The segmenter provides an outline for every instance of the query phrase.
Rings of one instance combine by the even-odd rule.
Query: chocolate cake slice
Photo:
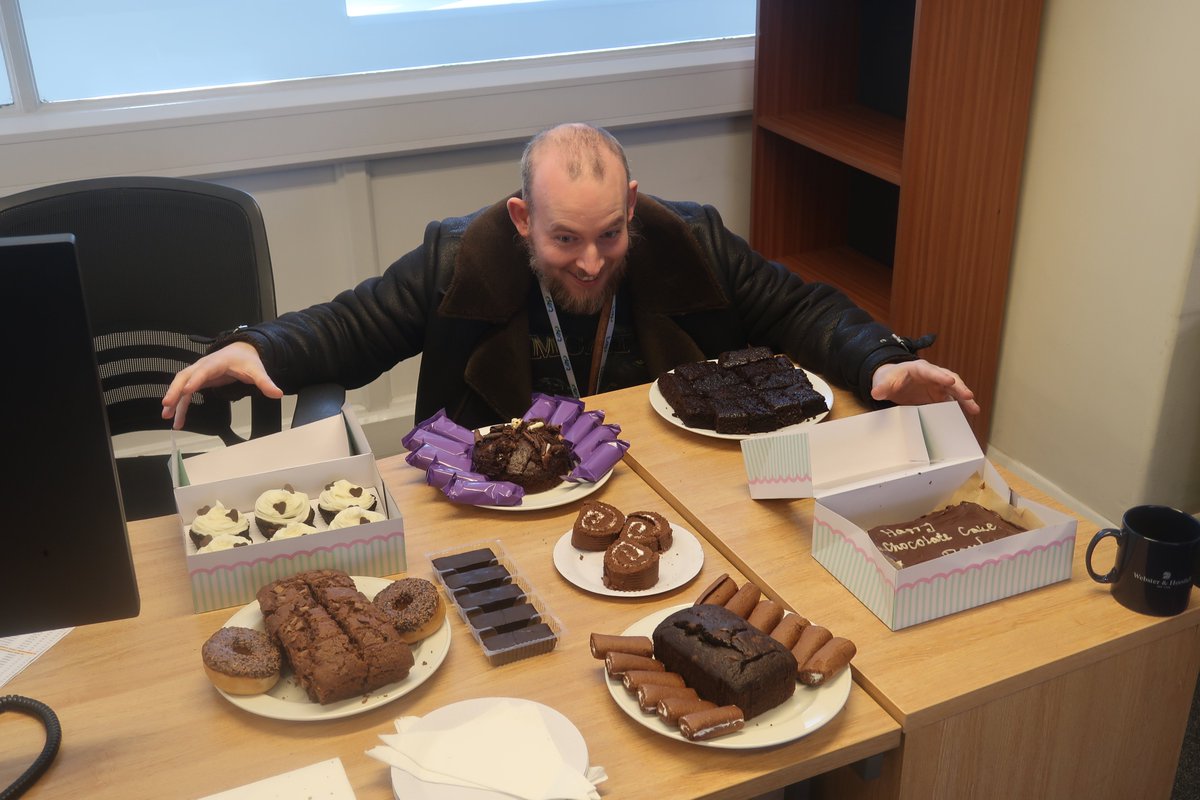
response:
[[[670,671],[680,674],[687,686],[695,690],[699,696],[720,706],[735,705],[742,709],[745,718],[749,719],[779,705],[789,699],[795,691],[797,666],[795,658],[789,650],[770,636],[752,627],[743,619],[724,607],[712,605],[696,605],[674,612],[660,623],[653,632],[654,656]]]

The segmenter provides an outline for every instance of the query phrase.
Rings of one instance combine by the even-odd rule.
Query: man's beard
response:
[[[602,292],[580,296],[572,293],[556,273],[543,268],[535,250],[528,240],[524,240],[529,257],[529,262],[531,270],[549,292],[557,308],[573,314],[584,315],[598,314],[616,293],[628,263],[628,252],[620,261],[606,267],[604,271],[604,288]]]

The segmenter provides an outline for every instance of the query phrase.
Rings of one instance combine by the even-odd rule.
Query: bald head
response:
[[[600,181],[606,178],[610,169],[616,168],[622,170],[623,183],[628,184],[631,179],[627,158],[620,143],[604,129],[583,123],[566,123],[546,130],[533,137],[525,148],[521,161],[522,195],[528,205],[533,205],[535,173],[540,165],[551,159],[556,161],[569,180],[578,181],[585,178]]]

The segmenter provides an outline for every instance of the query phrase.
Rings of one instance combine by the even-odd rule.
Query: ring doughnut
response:
[[[202,645],[202,659],[207,677],[219,689],[233,695],[247,695],[260,694],[272,688],[280,677],[281,658],[279,649],[264,632],[242,627],[231,626],[219,629]]]
[[[391,583],[376,595],[374,602],[388,617],[395,626],[403,641],[412,644],[431,635],[441,626],[446,614],[446,608],[439,591],[430,581],[416,577],[409,577]]]

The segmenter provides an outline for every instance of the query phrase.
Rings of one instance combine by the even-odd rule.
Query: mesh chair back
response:
[[[137,177],[94,179],[55,185],[0,198],[0,235],[74,234],[86,302],[94,339],[112,434],[170,427],[161,417],[161,398],[175,373],[204,353],[215,336],[239,325],[274,319],[276,313],[272,272],[262,214],[252,197],[238,190],[206,182],[182,179]],[[187,416],[186,430],[220,437],[228,444],[241,440],[232,431],[230,402],[205,392],[194,395]],[[281,429],[280,402],[257,396],[253,401],[253,437]]]

